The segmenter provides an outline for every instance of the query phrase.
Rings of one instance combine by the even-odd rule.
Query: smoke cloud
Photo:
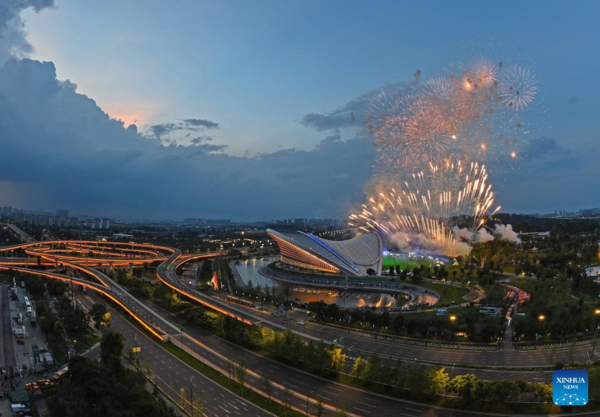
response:
[[[486,229],[482,227],[476,232],[474,241],[477,243],[483,243],[494,240],[494,236],[489,233]]]
[[[507,241],[515,243],[522,243],[517,233],[513,230],[512,225],[508,224],[509,225],[496,224],[495,226],[494,235]]]
[[[403,232],[397,232],[389,236],[389,242],[398,250],[404,252],[414,251],[429,254],[436,254],[436,255],[447,252],[449,249],[458,255],[464,255],[469,253],[472,248],[468,243],[457,239],[452,248],[448,248],[444,243],[438,240],[430,238],[422,234],[411,234]]]

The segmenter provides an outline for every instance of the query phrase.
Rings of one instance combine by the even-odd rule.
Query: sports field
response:
[[[420,267],[420,265],[427,265],[428,261],[426,260],[404,259],[388,255],[389,256],[384,256],[383,261],[383,265],[384,269],[392,266],[396,267],[398,264],[401,270],[408,269],[412,270],[416,267]]]

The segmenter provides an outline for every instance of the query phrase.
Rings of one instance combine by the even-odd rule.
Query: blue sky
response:
[[[24,35],[31,48],[13,46],[8,55],[55,63],[57,80],[68,80],[77,85],[77,93],[91,97],[106,114],[130,124],[137,120],[138,131],[150,136],[152,124],[181,124],[184,119],[204,119],[220,125],[202,134],[206,159],[219,152],[239,158],[227,159],[232,165],[253,164],[263,167],[270,180],[255,184],[257,190],[286,189],[286,184],[273,182],[275,174],[251,157],[272,154],[314,155],[336,141],[341,148],[353,140],[368,140],[362,127],[346,126],[319,131],[299,123],[307,113],[331,114],[355,98],[386,85],[411,80],[417,68],[427,78],[451,72],[463,62],[480,57],[523,63],[536,74],[541,91],[530,116],[534,125],[533,138],[552,138],[551,146],[538,152],[547,159],[520,169],[520,174],[498,179],[500,198],[504,188],[506,207],[512,211],[548,211],[598,206],[598,200],[585,193],[600,191],[593,178],[599,132],[600,94],[600,32],[597,26],[600,3],[592,1],[566,2],[550,1],[483,3],[479,1],[371,2],[347,1],[148,1],[107,0],[95,3],[72,0],[41,0],[47,7],[19,9],[24,25]],[[369,180],[371,163],[366,157],[359,168],[345,167],[337,172],[322,166],[309,167],[346,183],[337,187],[341,194],[332,199],[328,188],[316,189],[310,182],[295,185],[306,188],[305,195],[316,194],[313,200],[272,208],[268,205],[249,209],[252,218],[324,215],[344,215],[350,206],[359,202],[361,184]],[[68,203],[77,211],[111,211],[116,215],[135,216],[143,207],[125,202],[104,205],[85,195],[85,187],[73,185],[71,193],[58,192],[59,175],[53,183],[27,182],[39,192],[36,197],[22,195],[5,183],[1,185],[6,199],[52,208]],[[161,207],[147,212],[147,216],[174,217],[189,215],[212,216],[221,213],[241,219],[248,211],[226,205],[192,203],[189,210]],[[547,174],[556,171],[557,164],[562,168],[553,184],[583,183],[557,194]],[[183,137],[187,131],[175,130],[171,138],[186,146],[194,135]],[[108,149],[107,140],[98,135],[98,149]],[[217,197],[224,199],[240,190],[233,187]],[[244,175],[241,166],[224,178]],[[532,198],[532,187],[545,194]]]
[[[524,63],[536,73],[543,93],[538,102],[552,117],[552,134],[558,141],[569,140],[575,135],[586,137],[591,133],[585,126],[597,111],[595,99],[600,92],[600,56],[592,52],[600,49],[597,21],[600,5],[596,2],[504,2],[500,5],[494,3],[429,1],[421,2],[304,1],[298,2],[248,1],[118,1],[88,2],[60,0],[55,10],[26,14],[28,36],[35,49],[32,58],[56,62],[58,78],[74,80],[81,92],[95,99],[105,111],[128,122],[133,118],[148,123],[160,123],[199,115],[218,122],[225,127],[216,139],[228,144],[232,153],[273,151],[275,145],[310,148],[323,138],[295,123],[304,113],[328,111],[367,91],[387,84],[410,79],[418,67],[425,77],[438,75],[459,62],[479,56],[491,56]],[[578,97],[578,104],[566,120],[560,120],[567,109],[565,103],[570,97]]]

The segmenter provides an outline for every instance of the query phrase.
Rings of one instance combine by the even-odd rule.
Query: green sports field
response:
[[[420,267],[420,265],[427,265],[429,261],[423,260],[415,260],[398,258],[393,256],[387,256],[383,257],[383,265],[384,269],[392,266],[396,267],[397,265],[403,270],[408,268],[412,270],[416,267]]]

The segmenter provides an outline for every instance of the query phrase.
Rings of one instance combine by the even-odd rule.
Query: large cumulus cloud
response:
[[[24,24],[20,14],[24,10],[31,8],[37,13],[44,9],[54,7],[54,0],[2,0],[0,3],[0,65],[2,65],[5,61],[11,57],[22,57],[31,52],[32,48],[26,38],[24,30]]]
[[[122,122],[112,119],[88,97],[77,93],[74,83],[58,81],[53,63],[10,59],[0,70],[0,130],[2,150],[0,154],[0,202],[47,208],[69,207],[74,212],[145,218],[180,218],[186,216],[227,217],[251,219],[267,219],[277,217],[326,216],[345,216],[348,208],[361,199],[363,182],[369,177],[373,158],[372,142],[365,138],[342,139],[339,135],[329,136],[310,151],[288,149],[251,158],[236,157],[213,153],[220,148],[210,143],[210,137],[200,137],[189,146],[166,145],[161,141],[138,134],[136,129],[125,129]],[[201,118],[179,122],[201,131],[219,128],[216,123]]]

